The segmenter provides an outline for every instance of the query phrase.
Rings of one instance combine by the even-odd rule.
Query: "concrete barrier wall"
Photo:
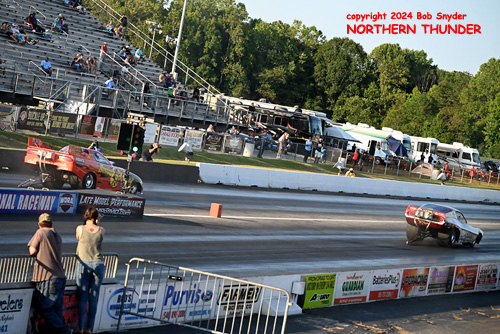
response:
[[[276,170],[199,163],[199,176],[204,183],[243,186],[252,186],[282,189],[313,190],[329,192],[377,195],[378,196],[394,196],[452,200],[457,201],[468,201],[500,203],[500,191],[419,183],[363,178],[354,178],[342,176],[295,172],[280,171]]]

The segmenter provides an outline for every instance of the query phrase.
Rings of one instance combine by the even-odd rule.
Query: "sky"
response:
[[[477,73],[481,65],[491,58],[500,58],[500,0],[425,0],[415,1],[393,0],[342,0],[235,0],[244,3],[251,18],[260,18],[267,22],[281,21],[291,24],[295,20],[301,20],[307,27],[316,26],[328,40],[337,37],[347,37],[362,45],[365,52],[369,53],[376,47],[385,43],[398,43],[401,47],[416,50],[423,50],[436,66],[443,70],[468,72],[473,75]],[[347,33],[347,27],[362,29],[376,24],[390,25],[397,24],[416,26],[416,33],[404,34],[388,34],[376,33],[375,26],[373,34],[359,34]],[[439,24],[444,28],[448,23],[454,27],[457,23],[465,26],[469,24],[478,25],[481,33],[471,34],[429,34],[429,27],[426,34],[422,25],[431,25],[435,27]],[[363,22],[347,19],[348,14],[386,13],[386,18],[375,22],[369,19]],[[450,15],[455,14],[467,15],[461,19],[441,20],[435,19],[439,13]],[[392,13],[412,13],[412,19],[401,20],[391,18]],[[417,12],[432,15],[432,19],[417,19]]]

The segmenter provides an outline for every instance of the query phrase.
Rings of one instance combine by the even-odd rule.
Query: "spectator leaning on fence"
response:
[[[36,308],[41,314],[44,319],[47,333],[54,333],[69,334],[73,331],[64,323],[63,308],[63,298],[66,282],[66,278],[62,262],[62,240],[60,236],[53,227],[51,216],[46,213],[39,215],[38,225],[38,229],[28,244],[30,256],[36,256],[33,271],[33,282],[35,282],[35,291],[34,296]]]
[[[45,57],[45,58],[41,63],[40,65],[42,69],[47,75],[51,76],[52,74],[52,66],[50,62],[48,57]]]

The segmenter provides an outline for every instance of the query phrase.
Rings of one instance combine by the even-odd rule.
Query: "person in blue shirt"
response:
[[[113,77],[109,77],[111,78],[107,80],[104,85],[107,88],[114,88],[115,86],[114,78]]]
[[[139,60],[144,61],[143,53],[141,49],[141,47],[140,47],[136,50],[135,55],[135,61],[138,62]]]
[[[48,57],[45,57],[45,60],[42,61],[40,65],[42,69],[47,75],[51,76],[52,74],[52,66],[50,62]]]
[[[303,162],[306,163],[308,159],[311,154],[312,146],[312,141],[310,137],[306,142],[305,145],[305,152]]]

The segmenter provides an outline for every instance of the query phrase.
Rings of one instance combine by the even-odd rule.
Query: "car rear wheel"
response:
[[[82,188],[85,189],[95,189],[96,187],[96,178],[95,174],[91,173],[89,173],[85,175],[82,180]]]

